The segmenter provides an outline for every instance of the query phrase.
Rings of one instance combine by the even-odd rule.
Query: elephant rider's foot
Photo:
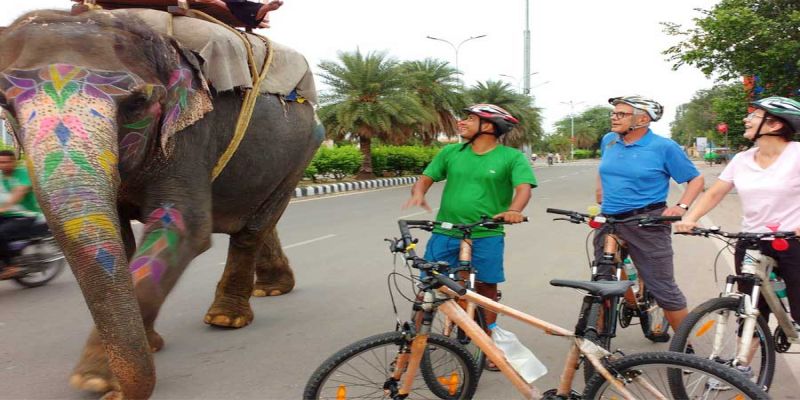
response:
[[[104,393],[121,390],[120,385],[110,370],[105,352],[99,341],[90,341],[85,348],[82,357],[78,364],[74,369],[69,381],[71,386],[79,390],[89,391],[99,393]]]
[[[227,297],[223,296],[217,298],[209,309],[204,318],[204,323],[220,327],[239,328],[244,327],[252,322],[254,315],[247,298]]]

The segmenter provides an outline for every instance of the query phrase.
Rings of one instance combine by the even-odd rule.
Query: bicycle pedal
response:
[[[572,390],[568,396],[563,396],[557,395],[557,389],[552,389],[545,391],[542,395],[541,400],[581,400],[583,397],[576,391]]]
[[[670,334],[665,332],[661,332],[663,333],[651,334],[646,336],[647,338],[648,339],[656,343],[664,343],[669,341],[670,339]]]

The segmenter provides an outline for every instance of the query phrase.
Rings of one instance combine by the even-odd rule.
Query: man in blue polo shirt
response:
[[[702,176],[677,143],[670,139],[656,135],[649,128],[650,122],[659,120],[663,113],[663,107],[655,101],[639,96],[627,96],[608,99],[615,109],[610,113],[612,130],[603,137],[601,144],[602,158],[600,163],[596,199],[601,205],[603,214],[620,218],[643,214],[673,216],[682,216],[704,187],[704,180]],[[636,265],[640,276],[664,312],[673,329],[677,329],[688,312],[685,297],[674,280],[673,254],[671,240],[671,226],[641,228],[635,225],[616,226],[616,234],[627,243],[628,252]],[[678,203],[668,206],[666,202],[671,178],[679,184],[689,182]],[[596,260],[602,256],[605,235],[601,231],[594,238]]]

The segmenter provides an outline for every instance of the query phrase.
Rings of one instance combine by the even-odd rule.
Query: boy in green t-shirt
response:
[[[512,129],[519,121],[502,108],[489,104],[476,104],[464,110],[467,114],[466,118],[457,123],[461,137],[467,139],[467,143],[448,145],[437,154],[412,189],[412,195],[402,208],[418,206],[432,212],[424,197],[434,182],[446,180],[437,220],[454,223],[476,223],[484,214],[511,223],[523,222],[524,217],[522,211],[529,201],[531,188],[536,186],[536,181],[529,163],[522,152],[499,144],[498,138]],[[477,229],[473,232],[472,260],[477,272],[476,292],[491,299],[497,299],[497,284],[505,280],[503,270],[504,236],[502,229],[493,230]],[[458,264],[460,238],[457,233],[436,229],[428,242],[424,258],[431,261],[446,261],[454,266]],[[484,310],[487,326],[495,322],[496,314]],[[486,368],[496,370],[495,366],[489,363]]]
[[[0,150],[0,179],[2,183],[0,187],[0,258],[4,262],[0,267],[0,280],[15,275],[18,271],[18,267],[9,265],[12,254],[8,248],[8,242],[24,238],[41,215],[39,208],[31,188],[30,180],[26,167],[17,165],[16,154],[10,150]]]

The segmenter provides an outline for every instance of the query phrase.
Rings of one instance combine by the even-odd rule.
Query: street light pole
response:
[[[574,160],[574,144],[575,140],[574,133],[574,106],[581,104],[585,102],[580,102],[576,103],[572,100],[566,102],[560,102],[563,104],[568,104],[570,107],[571,134],[570,145],[570,160]]]
[[[529,13],[529,0],[526,0],[525,13],[525,20],[524,43],[524,63],[523,76],[524,74],[523,83],[523,94],[528,95],[531,89],[530,84],[530,76],[532,75],[530,72],[530,44]]]
[[[460,86],[464,87],[463,86],[463,80],[462,75],[459,69],[459,58],[458,54],[461,46],[465,43],[471,40],[482,38],[488,36],[484,33],[483,35],[473,36],[463,40],[456,46],[451,42],[447,40],[440,38],[430,36],[426,36],[427,39],[435,40],[440,41],[446,43],[452,47],[455,53],[455,68],[459,74],[459,78]]]

